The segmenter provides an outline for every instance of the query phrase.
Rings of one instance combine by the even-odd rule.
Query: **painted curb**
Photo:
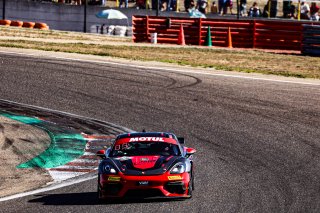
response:
[[[64,165],[59,166],[52,168],[47,168],[49,174],[53,177],[54,181],[47,186],[43,188],[34,190],[5,197],[0,198],[0,202],[18,198],[35,194],[60,188],[78,183],[96,178],[96,171],[100,160],[96,156],[96,152],[101,149],[104,149],[107,144],[111,143],[111,139],[117,135],[100,135],[96,134],[94,135],[90,135],[83,133],[80,135],[85,139],[86,143],[83,155],[78,157]],[[113,128],[119,131],[124,132],[134,132],[133,130],[123,127],[117,125],[112,123],[106,122],[99,120],[73,114],[56,110],[24,104],[6,100],[0,99],[0,103],[4,104],[3,103],[11,105],[17,105],[28,109],[41,110],[45,112],[53,113],[62,116],[80,119],[92,123],[112,129]]]

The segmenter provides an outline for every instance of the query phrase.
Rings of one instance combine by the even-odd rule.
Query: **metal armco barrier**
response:
[[[241,20],[219,19],[180,18],[176,17],[135,16],[132,19],[133,25],[133,42],[151,42],[151,33],[157,33],[158,37],[158,43],[177,44],[180,26],[182,24],[184,28],[185,39],[186,45],[204,45],[208,26],[211,28],[211,33],[212,45],[226,47],[228,42],[228,26],[231,30],[232,40],[233,47],[240,48],[254,48],[271,49],[294,50],[301,50],[301,44],[303,28],[303,22],[294,21],[268,20]],[[313,22],[314,25],[320,25],[320,23]]]
[[[302,46],[302,50],[301,50],[303,54],[307,55],[320,56],[320,26],[308,25],[303,25],[303,35]]]

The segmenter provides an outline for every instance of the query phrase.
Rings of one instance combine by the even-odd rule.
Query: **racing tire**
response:
[[[189,199],[192,198],[192,191],[194,190],[193,187],[193,176],[191,172],[190,175],[191,177],[189,182],[188,185],[188,195],[189,197],[188,196]]]
[[[192,171],[192,190],[195,190],[194,183],[194,175]]]
[[[194,176],[193,165],[191,168],[191,174],[190,172],[191,178],[192,188],[193,192],[195,190],[194,181]]]
[[[98,176],[97,192],[97,198],[99,203],[102,203],[104,200],[100,197],[103,197],[101,195],[102,191],[101,193],[100,181],[100,177]]]

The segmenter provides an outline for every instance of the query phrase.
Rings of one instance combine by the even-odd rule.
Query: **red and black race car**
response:
[[[103,158],[99,166],[98,175],[98,197],[102,200],[107,200],[112,198],[135,197],[152,197],[191,198],[194,187],[194,174],[192,156],[197,150],[183,146],[184,142],[184,138],[177,138],[173,133],[149,132],[137,132],[118,135],[112,146],[106,150],[102,150],[98,151],[97,155]]]

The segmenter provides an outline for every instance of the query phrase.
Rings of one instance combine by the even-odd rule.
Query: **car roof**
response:
[[[163,132],[135,132],[133,133],[129,133],[121,134],[117,136],[116,140],[124,138],[141,137],[157,137],[170,138],[177,139],[177,138],[173,133]]]

